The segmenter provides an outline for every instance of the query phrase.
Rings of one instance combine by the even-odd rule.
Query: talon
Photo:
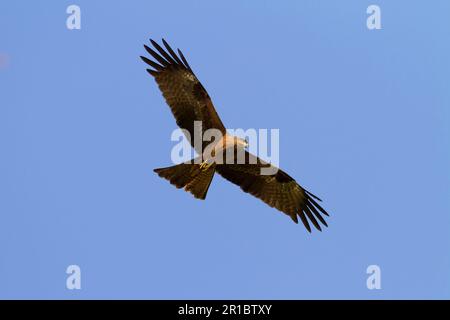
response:
[[[212,164],[213,163],[209,163],[208,160],[206,160],[202,162],[200,166],[200,170],[207,170]]]

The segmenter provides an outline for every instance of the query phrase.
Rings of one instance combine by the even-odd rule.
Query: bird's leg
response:
[[[213,163],[213,162],[214,161],[210,160],[207,159],[203,161],[200,165],[200,170],[206,171]]]

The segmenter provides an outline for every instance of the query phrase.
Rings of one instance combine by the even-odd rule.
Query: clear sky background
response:
[[[0,298],[264,298],[287,299],[314,298],[450,298],[450,25],[448,1],[204,1],[2,1],[0,12]],[[331,214],[325,231],[308,234],[304,227],[216,175],[205,201],[199,201],[155,175],[151,169],[170,165],[171,135],[176,123],[140,57],[149,38],[166,38],[172,46],[181,48],[200,80],[208,90],[225,125],[230,128],[280,128],[280,166],[306,188],[324,199],[324,206]],[[82,290],[66,290],[66,268],[73,263],[82,267]],[[366,9],[371,3],[381,6],[382,31],[366,29]],[[66,7],[72,3],[81,6],[81,30],[66,29]],[[373,263],[381,267],[381,290],[366,289],[366,268]]]

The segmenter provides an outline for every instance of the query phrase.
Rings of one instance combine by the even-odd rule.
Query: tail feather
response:
[[[200,170],[200,164],[182,163],[174,166],[163,168],[154,169],[154,171],[161,177],[166,179],[178,188],[183,188],[194,195],[197,199],[205,199],[208,190],[215,172],[215,164],[211,165],[207,170]]]

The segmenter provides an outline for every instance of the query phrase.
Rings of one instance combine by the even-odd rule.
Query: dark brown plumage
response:
[[[205,130],[213,128],[218,129],[224,134],[226,130],[216,111],[208,94],[193,72],[180,50],[178,49],[181,61],[164,39],[163,43],[167,50],[167,52],[153,40],[150,40],[153,45],[159,54],[144,44],[144,46],[147,52],[155,58],[158,63],[152,61],[142,56],[143,61],[150,65],[154,69],[146,69],[155,79],[180,128],[188,130],[192,139],[189,140],[193,142],[194,132],[194,121],[202,121],[202,128],[201,137]],[[203,150],[207,143],[205,142],[203,146]],[[199,152],[198,147],[195,151]]]
[[[263,201],[270,206],[274,207],[290,216],[294,222],[298,223],[297,215],[309,232],[311,229],[307,219],[319,230],[322,230],[318,220],[324,225],[328,226],[321,214],[328,215],[328,213],[317,203],[320,199],[300,186],[297,182],[286,173],[279,168],[274,175],[260,175],[260,168],[271,166],[259,158],[247,152],[246,153],[246,164],[231,164],[217,165],[216,170],[221,176],[241,187],[244,192],[249,193]]]
[[[178,188],[184,188],[196,197],[204,200],[215,172],[237,185],[244,191],[260,199],[270,206],[275,208],[290,216],[294,222],[298,223],[298,216],[309,232],[311,232],[310,222],[320,231],[321,225],[328,226],[322,215],[329,215],[318,203],[320,199],[300,186],[296,181],[279,168],[274,175],[261,175],[261,167],[271,166],[259,158],[245,151],[246,164],[213,164],[204,171],[199,164],[191,163],[183,163],[171,167],[155,169],[156,173],[161,177],[166,179]],[[202,121],[202,136],[205,129],[218,128],[225,136],[226,130],[216,111],[208,94],[193,72],[182,53],[178,48],[178,56],[163,38],[164,50],[156,41],[150,40],[156,51],[145,45],[145,49],[155,60],[151,60],[145,57],[140,58],[153,68],[147,70],[155,79],[180,128],[185,129],[194,137],[194,121]],[[204,142],[202,148],[205,148],[208,143]],[[203,149],[195,150],[200,153]]]

